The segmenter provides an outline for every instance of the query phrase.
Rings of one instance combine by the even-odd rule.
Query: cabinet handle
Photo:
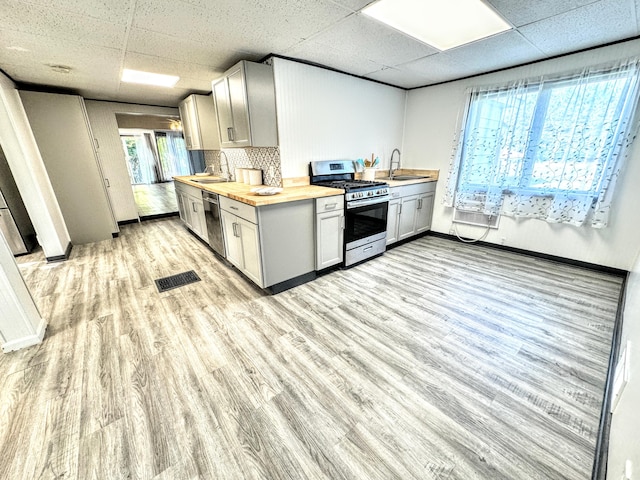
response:
[[[234,127],[228,127],[227,130],[228,136],[228,140],[230,141],[234,141],[233,128]]]
[[[424,200],[420,199],[418,201],[418,209],[422,209],[422,201]]]
[[[109,179],[105,178],[106,187],[109,188],[110,188],[110,184]]]
[[[373,249],[373,246],[369,246],[365,248],[364,247],[363,252],[365,252],[369,250]]]
[[[400,215],[402,211],[402,206],[401,202],[398,206],[398,215]]]
[[[325,210],[331,210],[337,207],[337,203],[333,203],[331,204],[325,204]]]
[[[197,203],[193,202],[192,203],[193,212],[196,212],[197,214],[197,209],[196,204]]]
[[[238,224],[234,222],[233,225],[232,223],[233,229],[234,237],[238,237],[240,236],[237,230],[237,226]]]
[[[238,207],[232,206],[228,207],[233,210],[239,210]]]

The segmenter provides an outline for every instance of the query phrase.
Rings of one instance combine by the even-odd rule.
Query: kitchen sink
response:
[[[190,180],[197,183],[207,184],[212,183],[218,183],[225,182],[228,180],[221,178],[208,178],[204,177],[206,178],[199,178]]]
[[[403,181],[419,179],[424,179],[431,178],[430,176],[412,175],[397,175],[392,178],[388,177],[381,177],[383,178],[378,177],[377,179],[382,180],[388,180]]]

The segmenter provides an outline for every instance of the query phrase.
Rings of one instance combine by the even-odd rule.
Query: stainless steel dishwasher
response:
[[[209,245],[217,254],[225,258],[224,236],[223,238],[222,224],[220,214],[219,195],[215,193],[204,191],[202,191],[203,202],[208,235]]]

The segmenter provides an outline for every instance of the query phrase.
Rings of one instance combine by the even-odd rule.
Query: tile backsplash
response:
[[[235,176],[235,168],[254,168],[263,170],[263,184],[278,187],[282,186],[282,177],[279,147],[257,147],[255,148],[242,148],[224,149],[220,151],[204,151],[205,166],[216,175],[226,174],[225,155],[227,159],[232,181],[236,181]]]

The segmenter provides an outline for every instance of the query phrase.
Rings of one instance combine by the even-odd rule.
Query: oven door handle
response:
[[[389,201],[389,195],[377,197],[370,199],[354,200],[346,202],[346,209],[350,209],[381,203],[385,203]]]

